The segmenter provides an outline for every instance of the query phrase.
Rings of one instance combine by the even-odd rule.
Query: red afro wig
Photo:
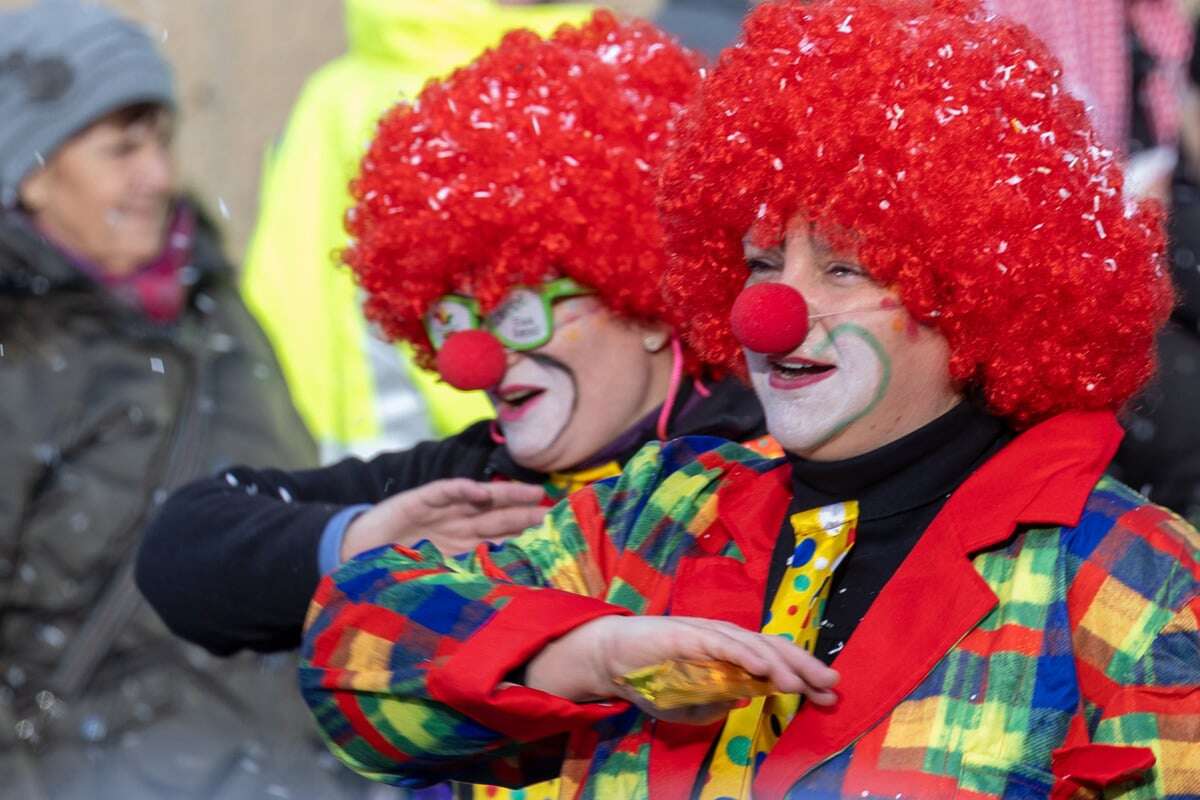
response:
[[[509,33],[498,46],[444,80],[428,83],[415,102],[397,106],[384,117],[351,190],[357,202],[346,218],[354,242],[342,255],[367,293],[365,312],[390,338],[411,341],[423,366],[432,365],[432,350],[423,326],[424,314],[437,299],[450,292],[469,293],[490,311],[514,285],[538,285],[550,277],[567,276],[594,290],[608,308],[630,319],[679,325],[679,318],[661,300],[659,286],[666,267],[664,234],[655,207],[653,170],[660,166],[677,117],[698,87],[701,67],[696,57],[645,21],[621,22],[603,10],[580,28],[565,26],[547,41],[526,30]]]
[[[747,276],[741,244],[748,232],[762,244],[778,242],[790,219],[799,214],[837,247],[853,251],[879,283],[895,287],[911,315],[943,333],[951,347],[951,374],[961,385],[981,390],[992,412],[1020,426],[1072,409],[1119,409],[1152,374],[1154,338],[1173,302],[1163,263],[1162,212],[1158,204],[1125,202],[1122,173],[1112,153],[1100,147],[1081,103],[1062,90],[1060,64],[1025,28],[985,15],[975,0],[828,0],[814,3],[768,2],[747,17],[742,44],[726,51],[680,126],[679,141],[664,165],[660,198],[674,263],[665,280],[667,301],[685,313],[687,338],[701,357],[742,371],[740,351],[730,331],[729,311]]]

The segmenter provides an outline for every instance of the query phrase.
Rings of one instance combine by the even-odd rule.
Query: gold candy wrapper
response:
[[[690,706],[732,701],[771,694],[773,690],[769,681],[752,675],[736,665],[721,661],[697,661],[672,660],[633,671],[617,679],[617,683],[628,686],[660,709],[671,710]]]

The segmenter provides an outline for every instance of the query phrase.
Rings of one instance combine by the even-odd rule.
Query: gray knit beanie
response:
[[[144,30],[101,6],[72,0],[44,0],[16,11],[0,12],[0,204],[7,209],[16,206],[19,184],[32,170],[54,154],[71,136],[112,112],[144,101],[174,107],[172,71]]]

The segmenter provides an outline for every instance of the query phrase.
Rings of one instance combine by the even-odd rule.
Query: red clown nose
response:
[[[762,283],[748,287],[742,291],[734,303],[731,313],[731,325],[734,336],[742,346],[751,351],[767,354],[778,354],[791,352],[803,342],[808,334],[809,320],[807,303],[799,291],[783,283]]]
[[[443,379],[455,388],[466,391],[489,389],[499,384],[507,368],[507,358],[505,349],[495,336],[485,330],[471,330],[457,332],[448,337],[437,353],[436,366]]]

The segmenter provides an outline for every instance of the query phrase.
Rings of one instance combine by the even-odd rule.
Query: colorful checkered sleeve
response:
[[[556,774],[563,754],[563,733],[619,711],[620,706],[580,705],[504,682],[548,642],[598,616],[626,612],[619,598],[607,603],[609,570],[619,546],[621,521],[633,524],[637,517],[616,508],[645,508],[641,497],[653,490],[660,469],[658,445],[650,445],[634,458],[620,477],[583,489],[553,508],[543,525],[501,545],[484,545],[469,557],[445,560],[429,542],[414,548],[394,546],[362,554],[322,581],[308,613],[300,674],[301,688],[332,751],[352,769],[372,779],[405,786],[422,786],[449,779],[514,786]]]
[[[1122,516],[1078,570],[1072,592],[1075,601],[1086,600],[1086,608],[1075,627],[1076,663],[1083,695],[1084,727],[1092,744],[1151,749],[1156,760],[1152,771],[1121,797],[1155,799],[1200,797],[1200,568],[1200,535],[1166,509],[1144,504]]]

